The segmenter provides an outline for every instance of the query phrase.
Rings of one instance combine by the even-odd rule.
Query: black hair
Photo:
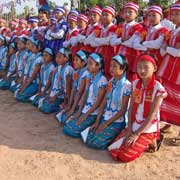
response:
[[[121,65],[120,63],[120,69],[123,70],[124,68],[124,71],[128,71],[129,64],[128,63],[127,59],[124,55],[118,54],[122,57],[123,63],[125,65]]]
[[[64,48],[65,54],[64,56],[67,57],[70,62],[72,61],[72,53],[70,49],[68,48]]]
[[[87,51],[83,50],[80,51],[83,51],[85,53],[87,58],[89,58],[87,57],[91,54]],[[78,56],[80,58],[81,62],[85,62],[85,61],[81,59],[81,58],[77,53],[76,56]]]
[[[40,50],[38,51],[42,51],[44,48],[44,43],[42,41],[38,41],[37,48]]]
[[[12,47],[16,52],[17,50],[17,44],[13,42],[11,43],[9,43],[8,46],[8,50],[9,52],[9,48]],[[14,47],[12,45],[13,43]]]
[[[38,11],[38,13],[42,13],[40,12],[47,14],[45,15],[49,15],[50,11],[48,7],[44,6],[40,7],[40,9]]]
[[[104,73],[104,58],[101,54],[97,53],[96,53],[100,58],[100,62],[101,66],[100,71],[101,69]],[[96,65],[99,65],[99,63],[96,63]]]

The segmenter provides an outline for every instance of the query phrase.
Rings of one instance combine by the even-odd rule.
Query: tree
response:
[[[170,6],[173,2],[173,0],[149,0],[149,5],[157,5],[164,9],[165,9]]]

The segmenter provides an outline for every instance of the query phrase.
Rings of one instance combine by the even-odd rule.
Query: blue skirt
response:
[[[11,77],[7,79],[0,82],[0,89],[4,90],[8,90],[9,89],[12,82],[15,78],[13,77]]]
[[[30,102],[30,99],[29,98],[37,93],[38,89],[38,84],[36,83],[31,83],[22,93],[18,93],[16,97],[17,100],[21,102]]]
[[[16,84],[12,86],[11,84],[9,89],[12,93],[16,93],[15,92],[18,88],[18,84]]]
[[[65,124],[67,120],[67,112],[64,113],[63,112],[60,118],[61,119],[57,119],[63,124]],[[78,110],[79,106],[78,105],[74,112],[71,116],[75,114]]]
[[[42,96],[36,96],[32,102],[32,105],[35,105],[33,106],[38,107],[40,99],[45,97],[45,95],[40,95]]]
[[[56,99],[55,102],[51,103],[49,102],[50,98],[46,99],[43,101],[42,107],[41,105],[40,109],[41,111],[47,114],[59,111],[59,106],[62,102],[63,103],[64,100],[59,98]]]
[[[81,137],[80,133],[88,127],[92,125],[95,122],[97,115],[89,115],[91,116],[87,116],[89,117],[81,123],[79,124],[81,125],[77,126],[76,123],[79,119],[79,118],[71,120],[66,123],[65,124],[63,130],[63,132],[67,135],[71,136],[72,137],[79,138]],[[83,115],[82,113],[80,117]]]
[[[125,122],[114,122],[112,123],[102,131],[98,133],[94,132],[95,131],[90,131],[87,137],[87,139],[86,144],[90,147],[103,150],[107,148],[117,136],[121,131],[125,128],[126,124]],[[105,121],[102,117],[99,125],[105,122]]]

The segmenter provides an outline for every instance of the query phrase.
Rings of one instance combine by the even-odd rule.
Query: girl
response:
[[[165,46],[164,46],[163,50],[165,53],[165,55],[163,59],[163,63],[161,65],[157,75],[162,79],[163,83],[164,86],[168,93],[168,97],[163,102],[161,110],[161,120],[165,122],[179,126],[180,126],[180,114],[179,110],[180,104],[180,96],[179,98],[180,90],[180,68],[179,70],[180,64],[180,3],[176,3],[171,6],[171,19],[176,26],[175,30],[171,31],[169,40]],[[176,145],[180,145],[180,132],[177,137],[173,139],[172,144]],[[164,131],[168,126],[169,128],[169,124],[163,128]]]
[[[27,24],[28,25],[26,20],[24,19],[20,19],[19,22],[19,29],[21,29],[17,32],[17,36],[22,36],[20,37],[27,36],[28,36]]]
[[[76,52],[81,49],[82,49],[83,46],[83,42],[85,38],[87,28],[88,22],[88,17],[82,14],[80,14],[77,19],[79,32],[78,32],[77,36],[71,38],[71,45],[76,48]]]
[[[102,10],[99,7],[95,6],[91,8],[90,13],[90,17],[89,15],[90,19],[90,23],[87,28],[85,36],[80,36],[81,41],[83,41],[84,45],[82,48],[84,50],[90,53],[96,52],[95,51],[95,47],[91,47],[90,45],[90,41],[93,35],[95,35],[95,37],[100,37],[101,26],[100,26],[99,22],[102,14]]]
[[[146,51],[151,54],[154,54],[158,60],[157,65],[158,67],[158,69],[161,64],[162,60],[162,57],[160,53],[160,49],[165,41],[166,33],[167,35],[168,31],[165,27],[161,26],[160,21],[162,17],[162,11],[161,7],[153,5],[148,8],[147,15],[148,20],[149,24],[149,27],[147,31],[145,41],[141,44],[143,45],[141,49],[140,47],[140,50],[142,50]],[[139,46],[139,43],[134,43],[134,47],[135,49],[139,49],[137,46]]]
[[[97,116],[97,110],[105,94],[106,87],[107,85],[107,81],[102,72],[104,64],[102,56],[96,53],[93,53],[89,55],[88,59],[87,68],[90,73],[86,80],[86,88],[83,94],[81,101],[80,106],[77,113],[69,119],[68,120],[64,127],[64,133],[70,136],[75,137],[80,137],[80,133],[89,126],[93,124],[94,123]]]
[[[7,50],[6,41],[5,36],[4,38],[1,34],[0,37],[0,79],[4,74],[6,67],[7,69],[6,64]]]
[[[135,2],[130,2],[126,3],[123,9],[125,22],[123,25],[118,25],[117,30],[116,28],[116,33],[110,41],[111,45],[116,47],[116,53],[124,55],[127,58],[129,66],[129,70],[127,76],[129,80],[132,80],[133,73],[137,72],[136,71],[136,56],[137,58],[140,54],[141,53],[137,50],[133,48],[133,42],[135,38],[136,34],[137,34],[141,31],[142,27],[140,24],[135,21],[138,15],[139,5],[134,3]],[[114,46],[116,45],[121,45],[118,47]]]
[[[39,74],[42,62],[43,62],[41,51],[41,45],[39,41],[32,38],[30,38],[31,42],[31,46],[32,58],[28,59],[27,63],[25,68],[27,69],[27,74],[28,75],[24,76],[24,80],[21,86],[16,95],[16,99],[21,102],[29,102],[30,100],[29,98],[35,94],[37,93],[38,89]]]
[[[74,57],[76,52],[76,48],[71,46],[71,38],[76,36],[78,35],[78,31],[79,31],[77,28],[77,17],[75,16],[69,16],[68,19],[68,29],[69,27],[67,34],[66,33],[66,38],[64,42],[63,43],[63,47],[68,48],[70,48],[72,53],[72,57]]]
[[[32,104],[37,107],[39,103],[39,100],[47,94],[47,92],[51,85],[52,80],[53,72],[55,68],[54,64],[53,63],[54,55],[53,50],[49,48],[45,48],[43,52],[43,63],[40,70],[40,80],[38,86],[38,92],[32,100]]]
[[[38,34],[38,24],[39,20],[35,17],[30,17],[28,21],[30,25],[30,30],[29,28],[28,36],[34,38],[35,40]]]
[[[46,29],[48,27],[49,23],[49,13],[50,15],[49,10],[47,7],[43,6],[38,10],[38,13],[39,20],[38,27],[39,25],[38,32],[39,32],[37,36],[36,35],[36,39],[41,40],[39,41],[43,41]]]
[[[18,50],[16,54],[16,60],[15,64],[16,72],[16,77],[14,81],[13,80],[10,87],[10,91],[14,92],[13,93],[20,87],[23,82],[24,77],[24,73],[26,62],[28,57],[31,56],[31,52],[30,54],[28,49],[26,49],[26,45],[28,48],[30,48],[30,44],[32,44],[25,38],[18,38],[17,46]],[[26,44],[27,41],[27,45]]]
[[[92,47],[96,47],[96,52],[100,53],[104,58],[105,64],[104,71],[105,75],[109,80],[111,76],[109,72],[110,63],[111,59],[114,54],[114,49],[111,45],[110,47],[110,40],[112,36],[115,32],[115,25],[113,24],[113,20],[115,15],[115,11],[112,7],[108,6],[104,8],[103,7],[102,14],[102,24],[103,26],[101,30],[100,37],[96,37],[94,34],[94,38],[91,39],[90,44]]]
[[[62,48],[64,40],[65,40],[65,36],[67,31],[67,24],[64,18],[64,16],[65,10],[61,7],[56,7],[54,11],[55,18],[56,18],[57,20],[56,24],[54,28],[51,28],[50,37],[52,38],[51,41],[53,41],[52,44],[54,41],[54,48],[53,46],[54,52],[56,52],[61,48]]]
[[[58,66],[57,66],[55,71],[54,72],[52,80],[51,87],[49,91],[47,96],[39,102],[39,107],[42,112],[47,113],[57,112],[59,109],[59,105],[63,103],[65,104],[69,101],[72,84],[72,79],[73,69],[69,64],[70,58],[71,60],[71,55],[69,50],[65,48],[61,48],[56,55],[56,62]]]
[[[74,57],[73,63],[75,70],[76,70],[73,75],[73,85],[72,87],[70,99],[66,108],[56,115],[57,119],[62,123],[66,123],[65,122],[78,108],[78,104],[83,93],[85,88],[85,84],[86,78],[88,72],[87,71],[86,65],[87,61],[87,53],[84,51],[83,50],[79,50],[76,54],[75,59]]]
[[[124,132],[120,134],[113,144],[108,147],[110,153],[114,159],[124,162],[128,162],[134,160],[139,157],[158,136],[159,128],[159,112],[162,101],[166,96],[167,94],[163,86],[159,82],[155,80],[155,71],[157,70],[157,66],[155,60],[151,56],[147,55],[143,55],[139,57],[137,64],[137,72],[140,79],[136,79],[132,84],[132,95],[131,100],[128,117],[128,129],[125,134]]]
[[[9,62],[8,64],[9,64],[7,72],[0,81],[0,89],[4,89],[5,90],[9,89],[10,86],[12,81],[15,79],[15,69],[16,53],[17,47],[15,43],[11,43],[9,46],[7,56],[7,58]]]
[[[126,79],[126,72],[128,68],[128,64],[126,58],[120,55],[117,55],[113,57],[111,61],[110,72],[113,78],[109,81],[108,86],[108,88],[107,92],[99,109],[97,118],[95,123],[90,127],[90,131],[88,134],[86,143],[90,147],[101,149],[106,149],[107,147],[115,138],[125,127],[126,123],[126,112],[131,92],[131,86],[130,82]]]

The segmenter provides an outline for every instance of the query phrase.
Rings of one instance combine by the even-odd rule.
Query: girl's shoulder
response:
[[[81,78],[82,79],[86,79],[89,75],[89,74],[88,70],[86,70],[82,73]]]
[[[65,75],[71,74],[72,75],[74,71],[73,67],[70,65],[68,65],[66,66],[64,71]]]
[[[103,85],[107,85],[108,83],[108,81],[104,75],[102,75],[99,80],[98,83],[99,86]]]

